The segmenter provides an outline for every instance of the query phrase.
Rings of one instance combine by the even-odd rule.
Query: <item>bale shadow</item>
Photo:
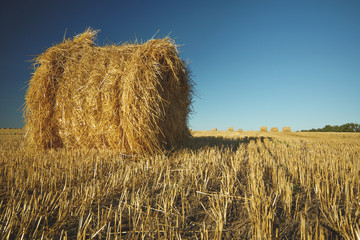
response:
[[[272,140],[272,138],[268,137],[260,136],[262,137],[248,137],[248,136],[240,138],[232,138],[209,136],[205,136],[197,137],[191,136],[189,140],[178,145],[173,149],[174,151],[178,150],[182,150],[186,149],[187,150],[196,151],[208,148],[213,148],[215,147],[219,149],[228,149],[235,152],[241,146],[245,146],[246,148],[248,144],[252,141],[256,142],[260,140],[262,144],[263,142],[264,144],[265,139]]]

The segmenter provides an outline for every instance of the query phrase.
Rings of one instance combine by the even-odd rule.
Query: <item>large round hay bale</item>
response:
[[[213,131],[217,131],[218,129],[217,128],[213,128]]]
[[[76,148],[80,147],[102,149],[114,149],[126,153],[144,153],[155,152],[175,143],[186,139],[189,135],[187,120],[192,100],[192,84],[187,66],[179,57],[177,48],[173,40],[167,37],[163,39],[153,39],[143,44],[132,44],[112,45],[100,47],[94,44],[97,32],[89,29],[83,33],[54,46],[48,49],[35,59],[35,71],[30,81],[26,96],[26,100],[24,113],[26,124],[27,138],[29,145],[41,149],[64,147],[71,148]]]
[[[267,127],[265,126],[261,126],[260,129],[261,132],[267,132]]]
[[[271,130],[271,132],[278,132],[278,130],[279,132],[278,127],[272,127]]]
[[[229,131],[234,131],[233,127],[229,127],[228,130]]]
[[[283,127],[283,132],[291,132],[291,127]]]

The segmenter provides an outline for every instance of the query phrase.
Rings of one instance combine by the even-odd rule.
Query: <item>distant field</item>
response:
[[[22,129],[10,129],[0,128],[0,135],[21,135],[25,134],[25,131]]]
[[[0,239],[176,239],[355,239],[360,238],[360,133],[304,133],[216,131],[192,131],[193,137],[186,143],[156,156],[148,157],[133,157],[110,151],[82,150],[54,150],[38,152],[24,148],[23,130],[0,129]]]

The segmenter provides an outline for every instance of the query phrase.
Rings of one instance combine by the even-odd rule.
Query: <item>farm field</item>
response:
[[[214,131],[192,131],[193,137],[186,143],[156,156],[146,157],[122,155],[113,151],[83,150],[65,150],[33,151],[25,148],[22,130],[1,130],[0,131],[0,239],[360,239],[360,133],[306,133]]]

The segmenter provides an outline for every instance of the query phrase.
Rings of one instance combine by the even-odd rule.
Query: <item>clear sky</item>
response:
[[[350,122],[360,123],[360,1],[342,0],[315,0],[281,1],[277,0],[221,1],[162,1],[158,0],[130,1],[65,1],[22,1],[4,0],[0,9],[0,127],[23,127],[23,122],[21,108],[26,90],[26,85],[33,71],[30,60],[35,56],[54,44],[61,42],[66,31],[66,37],[72,37],[90,27],[101,30],[96,41],[99,45],[132,41],[136,38],[145,41],[149,39],[159,30],[157,37],[163,37],[169,34],[180,45],[181,57],[189,62],[196,88],[196,95],[193,106],[194,111],[189,121],[190,128],[197,130],[205,130],[215,128],[226,130],[230,126],[235,129],[258,130],[260,126],[277,127],[290,126],[295,130],[324,127],[326,124],[339,125]]]

